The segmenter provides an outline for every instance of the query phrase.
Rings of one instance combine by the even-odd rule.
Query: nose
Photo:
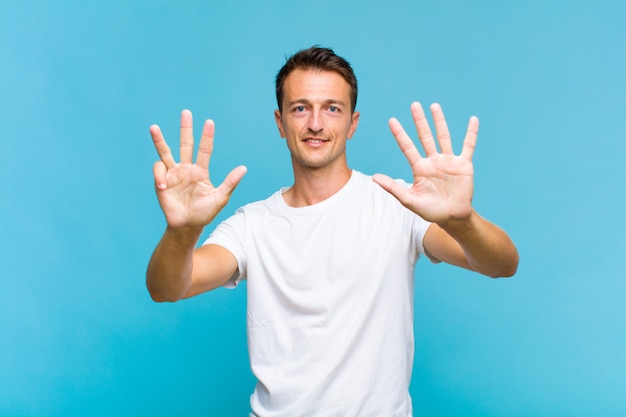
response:
[[[310,116],[308,122],[308,129],[312,132],[319,132],[323,130],[324,125],[322,116],[321,111],[317,110],[310,112]]]

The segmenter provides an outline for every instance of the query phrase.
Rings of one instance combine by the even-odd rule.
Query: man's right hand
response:
[[[156,191],[159,203],[165,215],[169,229],[201,229],[212,221],[227,203],[234,189],[239,183],[246,172],[246,166],[240,166],[232,170],[220,186],[216,187],[211,183],[209,173],[209,164],[212,152],[215,127],[213,120],[207,120],[204,125],[195,164],[192,161],[194,145],[192,115],[189,110],[184,110],[181,115],[180,142],[180,164],[176,162],[171,152],[158,125],[151,125],[150,131],[154,144],[160,158],[154,165],[154,175]]]

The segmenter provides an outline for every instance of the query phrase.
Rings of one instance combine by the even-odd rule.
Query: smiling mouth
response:
[[[329,140],[314,138],[308,138],[303,140],[305,141],[303,142],[312,143],[321,143],[328,142]]]

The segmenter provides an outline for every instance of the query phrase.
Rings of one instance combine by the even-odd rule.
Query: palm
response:
[[[437,104],[432,107],[437,134],[437,138],[441,152],[437,152],[437,147],[422,108],[418,103],[413,103],[411,110],[426,157],[422,157],[409,137],[396,119],[390,120],[390,127],[400,147],[410,164],[413,174],[413,185],[409,189],[399,186],[388,177],[378,174],[373,179],[396,197],[405,206],[427,220],[434,222],[443,222],[448,220],[465,218],[470,215],[472,208],[471,204],[473,193],[473,166],[471,160],[476,141],[479,121],[473,117],[470,121],[461,155],[455,156],[452,151],[451,141],[443,113]]]
[[[165,215],[169,228],[181,228],[185,227],[200,228],[211,222],[228,201],[230,195],[245,173],[245,167],[239,167],[232,171],[219,187],[214,187],[209,178],[208,168],[213,146],[214,126],[210,120],[205,123],[199,147],[197,159],[195,164],[191,163],[193,148],[192,121],[190,112],[184,111],[181,117],[181,145],[180,149],[181,159],[180,163],[175,162],[158,126],[152,126],[150,130],[161,160],[155,163],[154,172],[158,200]]]
[[[473,188],[473,169],[472,164],[457,157],[439,155],[417,161],[414,165],[414,184],[409,190],[407,205],[411,209],[432,221],[438,221],[448,218],[465,218],[471,210],[471,204]]]
[[[184,165],[180,164],[166,173],[167,189],[163,190],[156,189],[158,198],[169,225],[174,228],[185,226],[198,227],[209,223],[216,213],[212,213],[215,208],[221,206],[216,199],[216,189],[210,182],[201,168],[193,165]]]

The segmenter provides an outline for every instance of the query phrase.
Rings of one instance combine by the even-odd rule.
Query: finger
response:
[[[247,168],[244,166],[238,166],[230,172],[222,183],[217,189],[222,192],[229,197],[240,182],[243,177],[247,172]]]
[[[405,131],[399,121],[392,117],[389,121],[389,126],[393,135],[397,142],[401,150],[411,165],[417,160],[421,159],[421,156],[415,145],[411,139]]]
[[[467,130],[462,149],[461,157],[467,160],[471,161],[473,156],[476,145],[479,127],[479,120],[476,116],[472,116],[469,121]]]
[[[431,110],[435,127],[437,138],[441,152],[444,154],[453,154],[451,139],[448,127],[441,106],[437,103],[431,104]]]
[[[155,183],[155,187],[160,190],[163,190],[167,188],[166,176],[167,170],[165,164],[161,161],[156,161],[153,167],[153,172]]]
[[[181,163],[191,164],[193,155],[193,126],[192,113],[188,110],[183,110],[181,114],[180,137],[180,159]]]
[[[411,106],[411,110],[414,122],[417,129],[419,139],[422,145],[427,156],[429,156],[437,153],[437,148],[432,134],[425,114],[420,103],[414,102]]]
[[[150,128],[150,132],[154,145],[161,160],[165,165],[166,168],[169,169],[173,168],[176,164],[170,149],[165,140],[160,129],[158,125],[152,125]]]
[[[390,177],[386,175],[382,174],[376,174],[372,176],[372,180],[379,185],[385,190],[391,194],[403,204],[405,204],[408,191],[406,188],[399,184]]]
[[[209,164],[213,149],[215,127],[213,120],[207,120],[204,125],[199,145],[197,157],[196,164],[201,167],[208,171]]]

